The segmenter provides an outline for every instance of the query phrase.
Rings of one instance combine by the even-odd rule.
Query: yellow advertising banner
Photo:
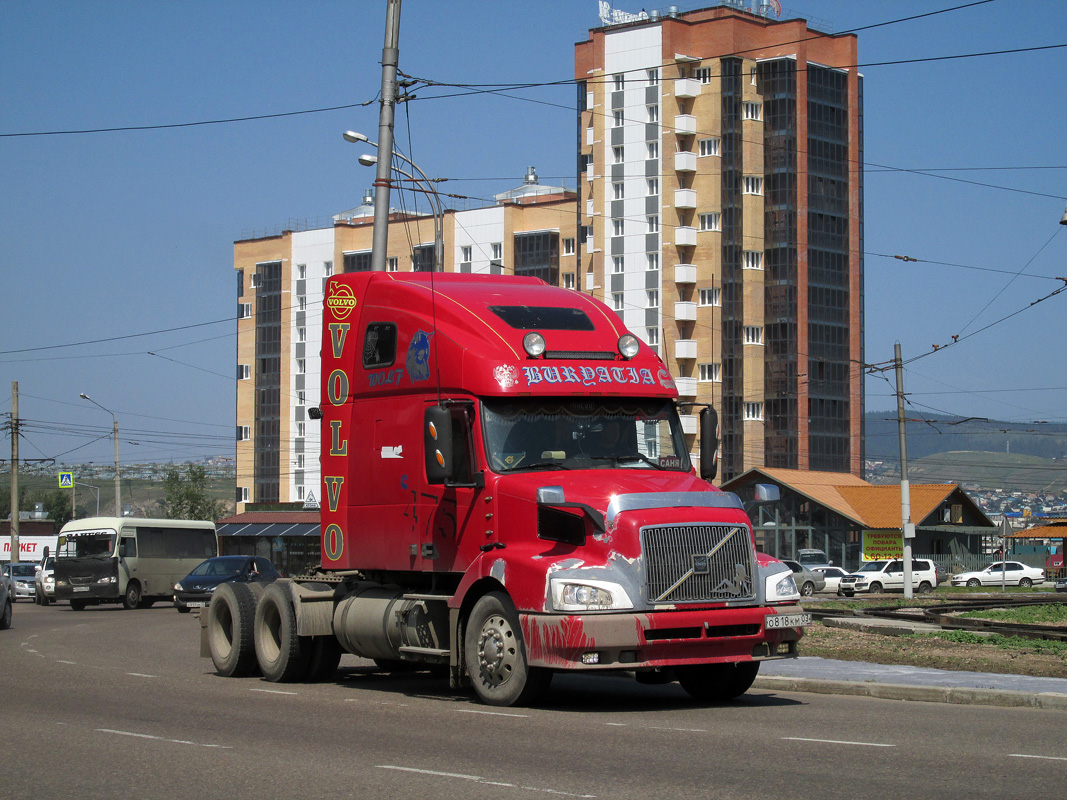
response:
[[[901,531],[897,530],[863,531],[862,561],[886,560],[896,558],[901,558],[903,554],[903,543]]]

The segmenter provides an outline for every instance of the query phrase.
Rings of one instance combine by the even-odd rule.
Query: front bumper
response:
[[[36,588],[33,582],[26,583],[20,582],[16,582],[15,587],[15,597],[20,598],[25,597],[32,598],[36,596]]]
[[[646,669],[695,664],[790,658],[797,656],[797,643],[803,634],[803,623],[793,627],[769,629],[764,620],[775,615],[807,615],[800,606],[737,608],[575,615],[519,614],[526,646],[527,660],[530,666],[558,669]]]
[[[61,585],[57,583],[55,593],[55,600],[117,600],[119,596],[117,584],[99,584],[77,585],[72,586],[68,584]]]

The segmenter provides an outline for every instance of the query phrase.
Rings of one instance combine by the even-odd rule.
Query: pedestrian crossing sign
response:
[[[58,482],[59,488],[73,488],[74,484],[72,472],[60,472],[58,475]]]

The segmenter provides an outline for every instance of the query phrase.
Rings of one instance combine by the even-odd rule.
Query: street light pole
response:
[[[92,403],[102,410],[112,415],[113,421],[114,459],[114,478],[115,500],[115,516],[121,517],[122,513],[120,491],[120,481],[119,440],[117,418],[114,413],[100,404],[84,393],[80,393],[80,397]]]

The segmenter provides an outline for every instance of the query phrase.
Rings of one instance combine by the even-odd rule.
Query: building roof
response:
[[[258,511],[246,512],[217,520],[216,525],[231,524],[289,523],[318,523],[320,519],[320,511]]]
[[[1067,537],[1067,520],[1065,520],[1032,527],[1016,533],[1012,534],[1012,538],[1025,539],[1063,538]]]
[[[862,519],[840,492],[841,487],[870,487],[869,483],[849,473],[809,471],[762,467],[746,473],[730,483],[736,483],[752,472],[760,473],[853,521],[863,525]]]

